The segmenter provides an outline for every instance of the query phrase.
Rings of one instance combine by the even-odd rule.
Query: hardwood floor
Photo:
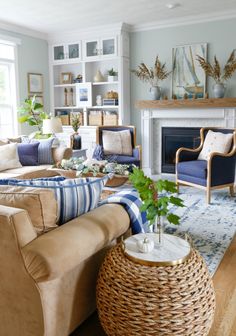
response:
[[[236,336],[236,236],[235,236],[222,261],[216,273],[213,278],[214,285],[216,293],[216,309],[214,322],[212,326],[211,330],[208,336]],[[96,313],[95,313],[78,328],[71,336],[106,336],[99,323],[98,318]]]

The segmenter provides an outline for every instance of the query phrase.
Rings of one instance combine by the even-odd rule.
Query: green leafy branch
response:
[[[172,205],[179,207],[184,207],[183,200],[178,197],[172,195],[178,192],[177,191],[176,184],[167,180],[162,180],[154,181],[150,178],[144,175],[144,173],[141,169],[137,168],[133,168],[133,172],[130,174],[129,179],[138,192],[143,203],[140,209],[142,211],[146,211],[147,215],[147,218],[150,222],[150,224],[153,224],[156,216],[160,217],[165,216],[169,222],[176,225],[179,224],[180,218],[179,216],[174,214],[170,211],[169,206]],[[162,196],[158,195],[163,192],[166,193]]]
[[[47,113],[43,111],[43,105],[39,103],[36,102],[36,98],[35,94],[32,98],[26,99],[25,100],[18,110],[20,117],[19,115],[18,121],[21,123],[27,123],[31,126],[37,126],[39,132],[41,133],[42,131],[42,127],[43,121],[44,119],[48,119],[49,117]]]

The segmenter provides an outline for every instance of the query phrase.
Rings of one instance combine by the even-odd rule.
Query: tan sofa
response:
[[[54,176],[59,174],[47,169],[53,165],[40,165],[38,166],[24,166],[19,168],[9,169],[2,171],[0,171],[0,179],[11,178],[16,178],[25,179],[32,178],[49,177]],[[55,163],[60,161],[63,159],[69,159],[72,155],[72,150],[73,149],[60,146],[56,148],[52,148],[52,154],[54,162]]]
[[[44,234],[38,236],[27,211],[17,208],[0,205],[0,268],[1,272],[0,281],[0,335],[9,336],[67,336],[95,310],[95,286],[99,267],[109,246],[119,237],[126,232],[129,226],[129,217],[121,205],[109,204],[100,207]]]

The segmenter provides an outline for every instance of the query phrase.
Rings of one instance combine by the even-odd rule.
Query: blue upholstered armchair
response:
[[[221,188],[229,187],[230,195],[234,196],[235,165],[236,163],[236,129],[205,128],[200,129],[201,142],[199,147],[195,149],[181,148],[176,152],[176,182],[177,186],[182,185],[188,185],[206,190],[207,198],[207,203],[210,203],[211,194],[211,190]],[[214,132],[220,132],[226,134],[233,133],[233,139],[231,147],[227,154],[213,152],[209,154],[208,160],[197,160],[199,154],[202,149],[206,135],[210,129]]]
[[[136,128],[133,126],[100,126],[98,127],[97,128],[97,138],[96,140],[97,146],[95,149],[93,156],[94,158],[103,160],[104,159],[110,161],[114,161],[121,164],[128,164],[132,165],[133,164],[139,167],[141,167],[141,147],[140,145],[136,146]],[[104,130],[108,131],[119,132],[117,131],[129,130],[131,135],[132,155],[119,155],[114,153],[113,155],[104,155],[103,150],[103,132]]]

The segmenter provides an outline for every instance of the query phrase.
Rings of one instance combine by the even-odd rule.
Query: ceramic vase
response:
[[[149,91],[150,96],[151,100],[159,100],[161,96],[161,88],[158,86],[152,86]]]
[[[213,88],[213,90],[215,98],[223,98],[225,94],[225,87],[223,83],[216,83]]]
[[[74,149],[81,149],[82,146],[81,137],[77,132],[72,135],[71,136],[71,148]]]
[[[97,70],[96,75],[94,77],[94,82],[104,82],[104,78],[103,75],[102,75],[100,70]]]

